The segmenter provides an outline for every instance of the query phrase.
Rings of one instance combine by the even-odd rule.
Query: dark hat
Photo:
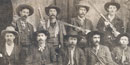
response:
[[[121,9],[120,8],[120,4],[115,2],[107,2],[104,6],[105,10],[108,11],[107,8],[111,5],[113,5],[117,7],[117,10]]]
[[[49,33],[47,30],[39,30],[41,31],[37,31],[35,32],[36,36],[40,33],[44,33],[48,38],[50,34]]]
[[[104,35],[104,34],[98,31],[92,31],[88,33],[86,37],[86,38],[90,40],[91,36],[92,38],[94,34],[95,36],[96,34],[101,36],[102,38]]]
[[[34,10],[32,6],[25,4],[21,4],[23,5],[19,5],[16,9],[16,13],[17,11],[18,16],[20,16],[20,12],[21,10],[27,8],[25,9],[29,9],[29,16],[33,14],[34,12]]]
[[[45,7],[45,11],[48,16],[49,14],[49,10],[52,9],[56,9],[58,15],[60,12],[60,8],[55,5],[51,5],[47,7]]]
[[[6,34],[7,33],[13,33],[14,35],[18,35],[18,33],[13,26],[8,26],[8,28],[7,26],[5,30],[2,30],[1,34],[2,36]]]
[[[77,32],[78,31],[69,31],[67,35],[65,35],[65,38],[69,39],[67,38],[71,37],[74,37],[79,38],[80,37]]]
[[[76,9],[79,9],[79,7],[85,7],[87,11],[89,11],[89,7],[86,3],[86,1],[80,1],[79,4],[76,5]]]

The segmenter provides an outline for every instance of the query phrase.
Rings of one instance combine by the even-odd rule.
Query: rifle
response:
[[[114,27],[112,23],[110,23],[110,21],[98,10],[89,0],[88,2],[95,10],[99,15],[105,19],[104,23],[105,22],[109,22],[110,28],[111,26],[112,31],[115,36],[115,37],[121,33],[117,32],[116,28]]]
[[[105,64],[96,54],[92,51],[90,51],[97,59],[102,65],[106,65]]]
[[[63,24],[74,28],[78,29],[84,33],[86,34],[92,31],[90,31],[90,30],[79,27],[74,25],[63,22],[62,21]]]
[[[38,11],[41,19],[40,24],[42,24],[43,29],[46,29],[45,22],[46,24],[45,20],[45,18],[44,20],[41,12],[41,8],[39,6]]]

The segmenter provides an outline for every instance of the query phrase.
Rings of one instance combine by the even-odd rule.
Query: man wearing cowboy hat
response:
[[[19,65],[19,54],[20,50],[18,44],[18,33],[19,32],[15,31],[15,28],[11,26],[8,26],[6,29],[1,32],[1,34],[4,38],[5,42],[4,40],[3,45],[1,45],[0,50],[0,65]]]
[[[80,45],[82,49],[85,46],[86,43],[86,41],[83,35],[86,35],[88,32],[90,32],[91,30],[93,30],[93,26],[91,21],[92,21],[86,18],[86,15],[89,10],[89,6],[87,6],[86,1],[80,1],[79,4],[76,5],[76,9],[77,9],[78,15],[75,17],[71,19],[71,24],[77,26],[77,27],[81,27],[79,29],[76,29],[76,28],[70,28],[70,30],[73,30],[75,31],[81,33],[80,35],[82,36],[82,40],[81,40],[81,43],[80,43],[81,45]],[[83,28],[81,29],[81,28]],[[83,29],[83,30],[82,30]]]
[[[93,31],[87,34],[89,35],[87,36],[88,38],[87,37],[90,46],[86,48],[85,47],[85,52],[86,60],[87,64],[85,65],[116,65],[115,61],[114,63],[111,56],[111,53],[108,47],[101,44],[104,43],[103,40],[103,34],[97,31]]]
[[[22,4],[23,5],[19,5],[16,10],[17,14],[20,18],[17,20],[15,24],[13,24],[15,28],[19,33],[20,39],[21,51],[20,55],[21,54],[20,56],[22,57],[20,57],[22,61],[23,60],[24,63],[24,60],[28,54],[30,52],[28,51],[29,47],[33,44],[31,44],[32,34],[34,32],[33,27],[29,22],[28,24],[27,18],[33,14],[34,10],[30,5]]]
[[[114,61],[119,65],[129,65],[130,63],[130,49],[129,45],[130,43],[130,39],[129,34],[126,33],[118,35],[118,37],[116,39],[117,46],[112,49],[112,56]]]
[[[66,38],[68,42],[66,44],[66,48],[64,48],[61,52],[60,50],[60,55],[59,60],[60,58],[59,62],[59,65],[86,65],[86,62],[83,50],[76,45],[79,43],[80,37],[79,37],[77,32],[71,31],[68,33],[69,34],[64,37]]]
[[[47,14],[49,17],[49,19],[45,20],[46,24],[47,25],[43,25],[41,26],[46,26],[46,28],[45,29],[49,32],[50,36],[48,40],[48,42],[52,44],[55,48],[56,49],[60,47],[58,46],[63,46],[63,35],[66,35],[66,31],[64,26],[61,20],[58,20],[57,16],[58,16],[60,12],[60,8],[58,8],[58,7],[54,5],[51,5],[45,8],[46,15]],[[40,30],[44,29],[41,27],[42,28],[38,30]]]
[[[105,33],[106,42],[109,42],[107,43],[106,43],[108,47],[109,46],[111,50],[111,47],[113,47],[113,41],[115,38],[115,37],[119,35],[119,34],[124,32],[124,27],[122,19],[121,19],[116,15],[118,11],[120,8],[120,4],[119,4],[115,2],[109,2],[104,5],[105,10],[109,13],[106,15],[105,16],[108,21],[105,21],[105,20],[102,16],[99,20],[97,26],[98,31],[100,31],[104,33]]]
[[[35,32],[34,36],[35,40],[34,38],[35,41],[33,47],[32,45],[30,49],[31,53],[27,58],[26,61],[26,65],[50,65],[54,63],[54,51],[52,50],[54,50],[52,46],[53,45],[50,45],[47,41],[47,40],[49,36],[49,35],[48,31],[44,30],[40,30],[40,31]]]

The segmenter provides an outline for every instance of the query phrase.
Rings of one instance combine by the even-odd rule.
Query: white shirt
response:
[[[99,50],[100,46],[99,44],[96,48],[95,46],[94,49],[96,50],[95,54],[96,52],[96,56]]]
[[[9,56],[10,56],[12,52],[14,47],[14,43],[11,45],[9,46],[6,42],[6,51]]]
[[[69,59],[68,65],[71,63],[73,64],[71,65],[74,65],[74,58],[73,60],[74,56],[74,53],[75,49],[74,47],[71,51],[71,59]]]

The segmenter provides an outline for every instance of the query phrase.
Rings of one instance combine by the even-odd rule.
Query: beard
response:
[[[98,46],[100,42],[99,41],[95,41],[94,43],[93,41],[94,46]]]
[[[9,46],[14,42],[9,39],[6,41]]]
[[[50,15],[51,20],[52,19],[56,18],[56,15],[52,14],[53,15]]]
[[[26,20],[27,18],[27,16],[25,15],[21,17],[22,20]]]

